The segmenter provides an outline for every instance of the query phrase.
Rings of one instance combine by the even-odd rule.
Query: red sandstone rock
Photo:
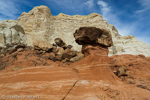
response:
[[[109,47],[101,47],[101,46],[97,44],[93,45],[95,44],[89,45],[91,44],[86,44],[82,46],[82,53],[83,53],[85,57],[89,55],[103,55],[108,56],[108,51],[109,53],[108,48]]]
[[[107,45],[103,46],[99,44],[88,43],[84,41],[80,42],[83,43],[82,52],[85,56],[81,61],[76,62],[69,65],[65,65],[58,61],[54,62],[51,60],[47,59],[47,55],[55,55],[50,53],[41,54],[35,53],[38,51],[27,50],[21,52],[17,51],[0,59],[0,68],[6,68],[0,71],[0,98],[2,95],[6,96],[6,100],[8,99],[8,96],[23,96],[25,100],[29,100],[26,96],[31,96],[31,100],[33,100],[36,98],[42,100],[149,100],[150,98],[150,64],[149,59],[142,55],[135,56],[131,55],[116,55],[108,58],[108,50]],[[129,76],[125,77],[125,76],[118,77],[112,72],[117,70],[120,66],[124,66],[127,68],[126,71],[129,72]],[[13,71],[10,69],[15,67],[13,66],[19,66],[23,68],[18,70]],[[14,99],[19,99],[18,97]]]
[[[80,80],[80,78],[76,72],[69,68],[57,67],[49,67],[51,66],[45,67],[38,66],[36,67],[32,67],[23,69],[19,71],[4,73],[0,75],[0,96],[5,95],[6,97],[6,100],[8,100],[8,98],[7,96],[11,95],[12,96],[16,95],[20,96],[38,96],[38,98],[36,99],[43,100],[62,100],[72,88],[77,81],[78,80]],[[27,99],[29,98],[25,97],[24,100],[29,100]],[[33,100],[35,99],[31,97],[31,100]],[[17,97],[16,99],[18,100]]]
[[[150,62],[147,60],[150,58],[147,58],[143,55],[135,55],[126,54],[122,55],[115,55],[111,57],[110,56],[111,61],[111,65],[112,71],[115,71],[122,66],[125,66],[128,73],[128,76],[127,77],[123,76],[121,78],[124,83],[128,84],[132,84],[132,86],[133,86],[150,91],[150,84],[149,86],[150,78]],[[144,97],[145,94],[142,93]]]
[[[143,78],[148,80],[149,78],[150,80],[150,73],[149,75],[150,67],[150,63],[144,55],[139,55],[135,56],[137,55],[123,54],[125,55],[115,55],[111,57],[110,56],[111,62],[111,66],[112,70],[115,70],[113,71],[118,70],[116,69],[122,66],[124,66],[128,69],[126,69],[129,73],[129,75],[135,77],[133,78],[138,78],[136,77],[140,78],[140,76],[143,80]]]
[[[150,99],[149,82],[149,67],[150,69],[149,63],[145,57],[141,56],[126,55],[114,56],[110,59],[107,55],[107,49],[102,50],[100,47],[93,47],[94,49],[90,49],[88,44],[88,50],[84,49],[84,53],[88,51],[90,55],[87,56],[81,60],[72,64],[68,66],[64,65],[60,62],[54,62],[50,60],[44,60],[41,55],[40,59],[37,57],[35,51],[28,51],[18,52],[17,56],[18,60],[14,60],[15,58],[14,54],[8,55],[4,57],[6,62],[8,60],[7,57],[10,56],[8,61],[15,61],[5,69],[0,72],[0,97],[3,95],[7,96],[10,95],[26,96],[27,95],[36,97],[40,100],[93,100],[91,99],[98,100],[139,100]],[[133,63],[133,66],[127,67],[127,71],[134,71],[131,77],[123,81],[113,74],[113,70],[108,66],[114,65],[120,62],[120,61],[124,63],[119,65],[127,65]],[[24,67],[24,68],[18,71],[12,71],[11,68],[18,65]],[[33,60],[39,64],[45,61],[50,65],[40,66],[35,66]],[[115,59],[117,63],[113,64],[113,62]],[[135,84],[133,84],[133,79],[130,78],[134,78]],[[141,63],[142,67],[137,65]],[[46,53],[45,56],[49,54]],[[138,75],[138,73],[141,74],[142,75]],[[28,98],[23,99],[28,100]],[[33,98],[30,100],[34,100]]]
[[[101,47],[98,45],[93,45],[95,46],[89,45],[83,45],[82,50],[82,52],[85,56],[86,57],[81,60],[70,65],[72,67],[78,70],[79,72],[80,77],[85,80],[98,80],[96,81],[103,80],[110,81],[110,83],[114,80],[115,76],[117,78],[112,71],[111,72],[109,65],[110,67],[110,58],[108,56],[108,50],[107,46],[106,48]]]

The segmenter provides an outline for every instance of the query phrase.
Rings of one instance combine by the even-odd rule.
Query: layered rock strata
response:
[[[129,55],[115,55],[110,58],[108,55],[108,46],[100,44],[95,41],[90,41],[86,42],[86,37],[78,39],[78,43],[82,43],[82,51],[85,55],[85,58],[77,62],[73,63],[69,65],[65,65],[58,61],[55,62],[49,59],[50,55],[55,55],[54,53],[50,52],[43,54],[39,54],[34,50],[30,47],[31,48],[24,48],[24,50],[19,49],[11,54],[8,54],[0,60],[3,62],[7,62],[6,65],[8,64],[8,67],[0,71],[0,97],[6,100],[13,99],[36,100],[34,99],[45,100],[134,100],[150,100],[150,89],[149,84],[150,80],[149,65],[150,67],[149,59],[142,55],[137,56]],[[122,66],[125,66],[128,73],[129,71],[129,76],[123,76],[117,77],[113,72]],[[78,31],[80,38],[85,35],[80,35],[80,31]],[[80,52],[76,52],[77,56],[81,54]],[[63,48],[60,49],[70,51]],[[96,40],[99,38],[97,37],[94,39]]]
[[[85,57],[80,64],[80,61],[73,64],[76,64],[72,66],[77,66],[73,68],[76,68],[79,72],[79,73],[82,78],[82,79],[89,80],[113,80],[113,76],[112,78],[113,73],[111,72],[109,68],[109,64],[110,60],[108,56],[108,47],[112,46],[113,45],[112,40],[111,34],[107,30],[103,30],[93,27],[82,27],[77,30],[76,30],[74,34],[75,40],[78,44],[82,45],[82,53],[83,53]],[[105,34],[106,33],[108,34]]]
[[[32,66],[36,66],[40,65],[42,66],[46,65],[48,66],[51,61],[55,62],[60,61],[65,64],[70,64],[74,62],[78,61],[84,58],[84,54],[83,54],[80,52],[73,50],[75,49],[69,48],[64,49],[63,47],[59,47],[55,45],[49,44],[51,43],[43,44],[42,46],[42,42],[37,44],[33,46],[35,47],[28,46],[22,43],[15,43],[7,45],[6,46],[6,47],[0,49],[0,70],[4,69],[11,66],[15,66],[16,63],[20,65],[16,65],[16,66],[20,66],[22,62],[26,63],[25,66],[27,65]],[[34,56],[33,58],[31,57],[30,59],[30,56]],[[45,46],[46,44],[47,46],[47,47]],[[18,60],[19,59],[21,60]],[[36,60],[38,61],[35,61]]]
[[[70,44],[74,47],[74,49],[79,51],[81,50],[81,46],[78,45],[74,40],[75,40],[72,34],[74,31],[81,27],[94,27],[102,29],[104,29],[110,32],[112,36],[112,39],[114,43],[113,47],[110,47],[109,50],[109,56],[111,56],[117,54],[131,54],[136,55],[143,54],[146,56],[150,56],[150,51],[149,53],[150,47],[150,46],[140,41],[133,36],[122,36],[120,35],[115,27],[107,22],[108,21],[104,20],[102,16],[96,13],[93,13],[89,15],[85,16],[76,15],[72,16],[66,15],[62,13],[56,16],[52,16],[51,12],[49,8],[45,6],[39,6],[35,7],[28,13],[23,12],[17,20],[18,22],[23,28],[27,37],[27,39],[26,43],[31,46],[33,46],[33,44],[39,41],[41,42],[42,41],[46,42],[53,43],[55,38],[57,38],[61,37],[61,38],[67,45]]]

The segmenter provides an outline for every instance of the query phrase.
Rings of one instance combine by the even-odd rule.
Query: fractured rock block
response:
[[[65,49],[67,48],[67,46],[65,42],[60,38],[56,38],[55,41],[56,44],[61,47]]]
[[[109,47],[113,45],[111,34],[109,31],[102,29],[101,29],[94,27],[80,27],[79,29],[75,31],[74,36],[76,41],[79,45],[90,44],[99,44],[104,46]]]
[[[128,73],[126,71],[126,67],[122,66],[117,70],[116,74],[118,77],[123,76],[128,76]]]

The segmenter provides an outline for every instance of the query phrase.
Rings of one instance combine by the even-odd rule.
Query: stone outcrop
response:
[[[75,36],[75,40],[77,43],[82,45],[82,53],[83,53],[85,57],[82,61],[83,62],[78,61],[80,62],[73,63],[74,68],[76,68],[79,72],[80,75],[82,79],[89,80],[113,80],[113,74],[109,69],[109,64],[110,60],[108,56],[108,47],[112,45],[112,38],[110,33],[107,38],[104,38],[104,40],[99,43],[98,40],[99,39],[103,38],[103,32],[104,33],[107,31],[105,30],[98,29],[94,27],[83,27],[75,31],[74,36]],[[89,74],[87,75],[82,73],[86,73],[85,72]],[[88,31],[88,32],[85,31],[89,30]],[[94,72],[94,73],[91,72],[95,71]],[[91,65],[89,64],[92,63]],[[108,40],[109,38],[109,42]]]
[[[133,36],[122,36],[120,35],[115,27],[107,22],[108,21],[104,20],[102,16],[96,13],[93,13],[89,15],[85,16],[76,15],[72,16],[66,15],[62,13],[56,16],[52,16],[51,12],[49,8],[45,6],[39,6],[35,7],[28,13],[23,12],[17,20],[18,22],[23,28],[27,37],[27,45],[33,46],[33,43],[35,43],[38,41],[42,41],[52,43],[54,43],[54,39],[57,38],[61,37],[62,41],[63,39],[66,44],[69,44],[73,46],[75,50],[81,51],[81,46],[76,43],[72,33],[73,33],[78,29],[81,27],[94,27],[107,30],[107,31],[111,33],[113,42],[113,46],[109,48],[109,56],[111,56],[117,54],[132,54],[134,55],[143,54],[146,56],[150,56],[150,51],[149,53],[150,47],[150,46],[140,41]]]
[[[67,48],[67,44],[60,38],[57,38],[53,41],[55,41],[56,45],[65,49]]]
[[[73,58],[76,54],[74,50],[72,49],[65,49],[65,50],[62,57],[63,59],[68,58],[69,59]]]
[[[24,31],[24,29],[19,25],[17,21],[13,20],[7,20],[9,21],[5,20],[3,21],[1,21],[0,24],[0,47],[5,47],[7,45],[14,43],[20,43],[18,42],[25,43],[26,41],[26,37]]]
[[[127,54],[138,55],[142,54],[146,56],[147,57],[149,57],[150,55],[150,51],[149,53],[150,49],[150,46],[147,44],[139,40],[132,35],[128,35],[130,36],[119,36],[118,39],[115,39],[114,37],[113,41],[114,45],[113,46],[109,48],[109,56],[116,55]]]
[[[121,76],[121,72],[120,75],[120,77],[124,83],[129,84],[131,84],[139,88],[141,88],[149,91],[150,90],[149,81],[150,76],[149,78],[150,72],[149,74],[150,68],[150,63],[148,59],[150,58],[147,58],[143,55],[136,55],[124,54],[122,55],[115,55],[110,57],[111,61],[110,62],[112,71],[114,72],[118,72],[120,70],[122,73],[122,75],[129,75],[127,76]],[[123,66],[125,67],[122,67]]]
[[[76,56],[70,59],[71,62],[75,62],[80,60],[84,58],[84,53],[83,55],[80,51],[80,53],[76,53]]]
[[[33,10],[32,10],[28,13],[23,12],[17,20],[18,22],[23,28],[25,32],[26,37],[27,35],[27,39],[26,44],[27,42],[28,46],[34,46],[32,45],[38,42],[39,43],[44,41],[45,42],[52,43],[50,44],[54,43],[54,40],[55,38],[53,37],[53,33],[54,34],[56,35],[54,31],[52,30],[54,30],[53,21],[54,19],[49,8],[45,6],[41,6],[39,7],[34,7]],[[54,39],[51,39],[53,38],[54,38]]]
[[[108,47],[112,46],[113,45],[112,40],[111,33],[109,31],[102,29],[101,29],[94,27],[80,27],[74,34],[75,40],[77,43],[81,45],[86,44],[97,44],[102,45]]]
[[[3,99],[22,99],[26,100],[30,99],[51,100],[49,99],[56,100],[123,100],[146,100],[150,99],[150,83],[149,85],[150,67],[149,58],[147,58],[143,55],[134,56],[132,55],[115,55],[111,57],[108,57],[108,47],[103,45],[90,43],[85,41],[82,45],[82,52],[84,53],[85,57],[79,61],[73,63],[69,65],[63,63],[59,61],[52,61],[57,53],[63,55],[64,52],[69,53],[67,54],[72,54],[72,49],[56,48],[55,47],[56,51],[62,49],[63,53],[61,53],[50,51],[40,54],[38,53],[39,49],[34,50],[33,47],[26,46],[24,47],[22,43],[16,46],[17,50],[9,55],[7,51],[7,55],[0,59],[0,96]],[[130,74],[127,76],[123,76],[117,77],[113,72],[118,70],[122,66],[126,66],[126,71]],[[78,51],[74,51],[76,56],[77,57],[84,54]],[[8,48],[11,48],[11,45],[7,45]],[[69,59],[64,59],[67,61]]]
[[[45,65],[49,60],[54,62],[61,61],[61,62],[66,64],[70,64],[74,62],[78,61],[84,58],[84,56],[81,52],[74,51],[74,49],[68,48],[67,47],[64,51],[64,47],[60,47],[49,43],[43,43],[45,42],[38,43],[38,41],[35,45],[34,43],[34,47],[28,46],[22,43],[17,43],[7,44],[6,47],[1,48],[0,51],[0,58],[2,59],[0,63],[0,70],[7,68],[9,66],[15,62],[18,58],[17,56],[20,55],[22,56],[22,61],[27,63],[27,65],[29,60],[29,66],[31,62],[32,67],[33,66],[41,65],[41,64],[38,60],[38,62],[31,60],[32,58],[28,60],[28,55],[33,56],[35,57],[32,59],[42,59],[42,66],[43,65]],[[26,54],[25,50],[26,51],[31,52]],[[22,53],[25,53],[25,55],[22,55]],[[20,61],[16,63],[21,63],[21,61]],[[11,58],[10,62],[9,63],[9,59]],[[6,62],[5,60],[6,58]]]
[[[110,64],[111,62],[111,67],[113,71],[117,71],[118,69],[119,68],[123,66],[127,68],[126,69],[129,73],[130,76],[134,76],[134,78],[139,77],[137,78],[144,77],[147,79],[150,78],[146,75],[148,75],[150,68],[145,66],[150,66],[150,64],[146,57],[143,55],[136,55],[124,54],[122,55],[115,55],[110,57],[111,60]]]
[[[11,54],[18,50],[19,52],[20,47],[22,49],[26,47],[26,45],[22,43],[14,43],[16,44],[6,45],[6,47],[2,48],[0,51],[1,58],[2,57],[4,57],[7,53],[10,54]]]
[[[19,52],[16,59],[12,54],[9,59],[0,59],[1,61],[4,60],[8,63],[13,60],[13,63],[9,65],[6,69],[0,71],[0,97],[4,95],[8,97],[4,98],[7,100],[9,95],[14,96],[23,96],[24,100],[28,100],[30,98],[27,95],[34,99],[49,100],[50,98],[54,100],[111,100],[134,100],[132,99],[139,100],[150,99],[149,92],[150,89],[149,84],[149,77],[150,73],[149,64],[145,57],[141,56],[126,55],[122,56],[123,55],[115,56],[111,57],[112,63],[110,64],[114,65],[119,65],[120,59],[125,62],[121,66],[128,63],[129,64],[134,63],[126,69],[130,72],[130,76],[120,77],[118,80],[113,74],[113,70],[109,70],[105,71],[104,67],[101,66],[106,66],[108,60],[104,60],[101,56],[101,58],[97,55],[90,56],[90,55],[78,62],[76,62],[70,65],[64,65],[59,62],[55,62],[48,60],[43,59],[45,55],[44,55],[39,58],[36,57],[33,51],[25,51],[23,52]],[[111,76],[115,77],[108,80],[106,76]],[[109,75],[102,76],[102,74],[107,74]],[[131,60],[127,60],[128,57]],[[112,61],[116,61],[116,64]],[[16,71],[12,71],[13,68]],[[110,75],[109,71],[112,71]],[[20,97],[16,97],[17,100]],[[19,65],[20,67],[15,68]]]

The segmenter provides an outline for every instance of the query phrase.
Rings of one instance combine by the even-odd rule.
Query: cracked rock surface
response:
[[[40,100],[149,100],[150,98],[150,59],[145,57],[144,55],[136,55],[138,56],[130,55],[117,55],[110,57],[108,55],[108,47],[103,46],[98,44],[89,44],[85,43],[87,44],[82,44],[82,52],[85,56],[84,58],[69,65],[58,61],[55,62],[51,60],[53,55],[54,56],[56,55],[52,52],[38,53],[38,50],[33,50],[30,47],[26,48],[22,48],[22,50],[18,49],[11,54],[7,53],[5,57],[0,58],[0,68],[2,68],[0,71],[0,97],[4,95],[6,100],[8,100],[11,98],[8,96],[14,96],[15,100],[20,98],[16,96],[23,96],[23,100],[30,100],[25,96],[29,96],[31,100],[39,99]],[[128,72],[128,76],[123,76],[117,77],[113,72],[118,70],[122,66],[126,66],[126,72]],[[80,55],[82,53],[76,52],[77,55]],[[68,53],[71,50],[67,50]]]

